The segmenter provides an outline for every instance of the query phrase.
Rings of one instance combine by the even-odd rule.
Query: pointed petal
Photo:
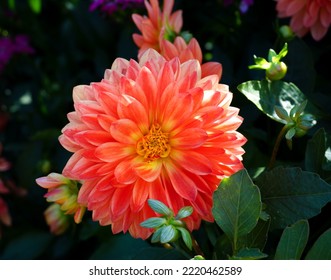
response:
[[[212,171],[212,167],[209,159],[201,154],[190,150],[188,151],[172,150],[171,155],[171,157],[178,166],[182,167],[188,171],[198,175],[206,175],[211,173]]]
[[[208,138],[208,136],[205,130],[198,128],[187,128],[189,129],[184,129],[180,132],[174,136],[171,137],[170,144],[173,147],[177,149],[193,149],[203,145]]]
[[[165,168],[172,184],[176,192],[182,197],[190,201],[194,201],[196,199],[197,195],[197,188],[194,182],[182,171],[180,167],[174,165],[171,161],[167,161],[164,165]]]
[[[143,136],[139,128],[134,121],[133,121],[129,119],[121,119],[112,123],[110,131],[112,136],[114,137],[114,139],[121,143],[130,144],[135,145],[138,140]]]
[[[103,144],[96,148],[95,152],[95,156],[101,160],[105,161],[106,162],[113,162],[124,159],[124,158],[129,156],[135,153],[135,148],[134,146],[121,143],[114,142],[111,142]]]
[[[152,182],[156,180],[159,176],[162,169],[162,161],[160,160],[155,160],[151,162],[141,161],[142,160],[137,161],[133,164],[133,168],[139,177],[148,182]]]

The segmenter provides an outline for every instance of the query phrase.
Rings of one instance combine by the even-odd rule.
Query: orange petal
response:
[[[126,157],[132,155],[135,151],[135,147],[133,146],[121,143],[113,142],[109,142],[103,144],[96,148],[95,152],[95,156],[101,160],[105,161],[106,162],[113,162],[124,159]]]
[[[170,144],[173,147],[177,149],[191,149],[196,148],[204,144],[204,143],[208,138],[208,136],[205,130],[198,128],[187,128],[189,129],[184,129],[180,132],[174,136],[171,137]]]
[[[112,123],[110,131],[112,136],[119,142],[121,143],[130,144],[134,145],[143,136],[139,128],[135,122],[129,119],[121,119]],[[104,141],[104,143],[109,142],[111,141]]]
[[[160,160],[155,160],[151,162],[140,161],[139,159],[139,161],[134,163],[133,166],[134,169],[138,176],[144,180],[148,182],[152,182],[156,180],[160,175],[160,173],[162,169],[162,161]]]
[[[211,164],[208,158],[199,153],[192,151],[183,151],[175,150],[177,151],[172,150],[171,154],[171,158],[180,166],[182,167],[188,171],[198,175],[206,175],[211,173],[212,171]]]
[[[165,168],[172,184],[174,188],[177,193],[178,194],[185,199],[192,201],[196,199],[197,195],[197,188],[195,184],[186,173],[182,171],[180,167],[175,166],[172,162],[168,161],[164,163]]]
[[[118,182],[122,184],[129,184],[133,183],[137,180],[137,176],[133,169],[131,165],[131,160],[125,160],[127,161],[122,161],[117,165],[115,169],[114,174]]]

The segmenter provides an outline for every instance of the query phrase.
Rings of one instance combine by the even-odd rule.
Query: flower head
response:
[[[47,176],[36,179],[37,184],[42,187],[48,189],[48,191],[45,195],[48,202],[53,202],[61,206],[61,210],[66,214],[74,214],[74,219],[76,223],[82,222],[81,221],[85,211],[86,207],[77,202],[77,197],[78,191],[77,182],[69,179],[60,174],[56,173],[52,173]]]
[[[309,31],[316,42],[317,41],[323,38],[326,34],[331,23],[331,0],[276,0],[277,2],[276,8],[278,12],[278,15],[280,18],[291,17],[290,26],[294,32],[300,37],[304,37]]]
[[[57,203],[53,203],[45,210],[44,214],[46,222],[50,228],[50,232],[56,235],[60,235],[66,231],[70,224],[69,217],[61,210],[61,206]]]
[[[148,12],[148,16],[142,16],[137,14],[133,14],[132,18],[137,27],[142,34],[133,34],[133,39],[136,45],[140,48],[139,50],[138,57],[142,57],[141,56],[143,52],[150,48],[160,51],[160,40],[165,39],[172,41],[177,35],[181,30],[183,22],[181,9],[171,14],[174,3],[174,0],[165,0],[163,4],[163,10],[161,11],[158,0],[151,0],[150,1],[145,0],[145,5]]]
[[[197,229],[202,220],[213,221],[211,210],[213,193],[222,179],[241,169],[243,151],[242,146],[247,140],[236,130],[242,122],[242,118],[238,116],[239,109],[230,106],[232,95],[227,86],[218,83],[219,77],[214,74],[201,79],[201,66],[197,60],[191,60],[181,63],[177,57],[168,61],[154,50],[150,49],[143,54],[139,62],[117,58],[110,69],[106,70],[104,79],[100,82],[74,87],[73,94],[75,111],[68,114],[69,123],[63,129],[59,140],[67,150],[73,152],[63,171],[64,176],[83,182],[78,195],[78,202],[88,207],[93,213],[93,219],[99,221],[101,225],[111,225],[114,233],[129,231],[133,237],[147,238],[152,233],[150,229],[141,227],[140,223],[155,215],[147,203],[148,199],[160,200],[176,213],[184,206],[192,206],[194,211],[185,221],[190,230]]]

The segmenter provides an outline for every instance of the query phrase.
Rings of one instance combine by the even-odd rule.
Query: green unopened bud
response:
[[[287,67],[285,63],[283,62],[278,62],[274,63],[270,63],[270,65],[268,69],[266,71],[266,76],[269,80],[274,81],[282,79],[286,75],[287,71]]]
[[[205,260],[205,258],[204,257],[200,255],[195,255],[197,256],[193,256],[195,257],[190,260]]]
[[[304,114],[300,116],[299,115],[296,126],[296,132],[295,136],[298,137],[300,137],[306,134],[309,129],[313,127],[316,123],[315,117],[311,114]]]
[[[288,41],[294,38],[295,36],[295,35],[291,28],[287,25],[284,25],[279,28],[279,32],[282,38],[286,40],[287,41]]]

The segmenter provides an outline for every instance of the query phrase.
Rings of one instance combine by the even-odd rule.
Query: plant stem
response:
[[[268,169],[271,169],[274,165],[280,144],[282,139],[286,133],[288,129],[288,127],[286,124],[282,129],[278,135],[273,149],[271,158],[269,162]]]
[[[192,246],[194,250],[197,255],[202,255],[200,256],[205,257],[203,252],[200,247],[198,243],[192,234],[191,232],[190,234],[192,241]]]

